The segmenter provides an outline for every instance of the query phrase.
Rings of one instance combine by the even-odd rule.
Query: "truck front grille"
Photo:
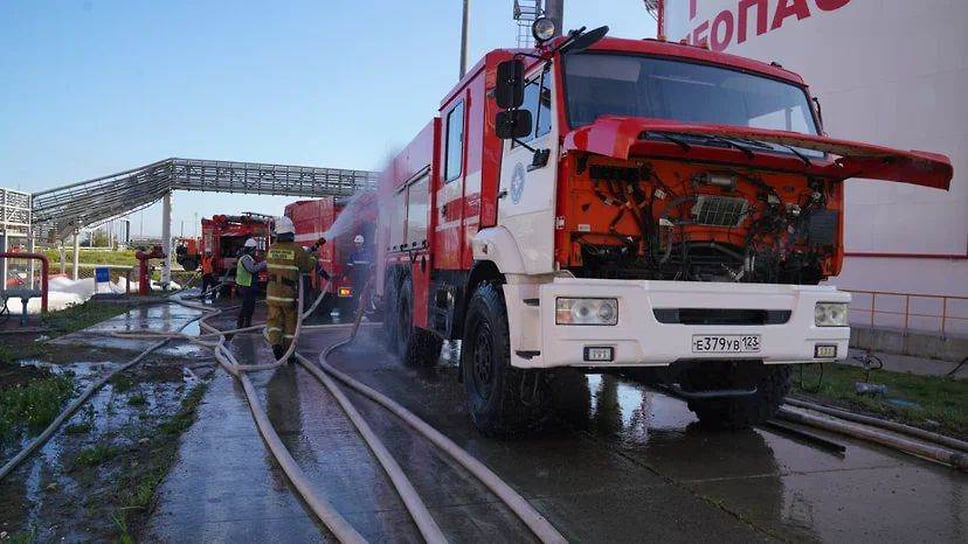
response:
[[[788,310],[725,309],[685,308],[668,308],[664,309],[654,309],[654,315],[659,322],[665,324],[704,325],[775,325],[787,323],[792,313]]]
[[[701,225],[725,227],[738,227],[745,218],[748,202],[742,198],[707,195],[700,195],[692,208],[692,214],[696,223]]]

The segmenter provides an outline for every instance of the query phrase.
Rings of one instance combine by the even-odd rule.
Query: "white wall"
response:
[[[949,192],[881,181],[852,180],[847,183],[846,246],[848,252],[936,254],[966,256],[968,252],[968,27],[968,0],[666,0],[665,35],[671,40],[708,36],[701,26],[706,20],[718,28],[716,40],[727,52],[767,61],[775,61],[802,75],[822,104],[826,131],[832,136],[897,147],[946,153],[952,160],[956,174]],[[968,295],[968,261],[901,257],[882,258],[848,257],[843,274],[833,282],[844,288],[890,290],[935,294]],[[757,13],[766,6],[767,32],[757,36]],[[745,43],[738,43],[740,11],[746,11],[747,29]],[[778,4],[788,6],[790,16],[776,20]],[[732,38],[727,40],[729,19],[733,20]],[[695,3],[695,17],[690,17],[691,2]]]

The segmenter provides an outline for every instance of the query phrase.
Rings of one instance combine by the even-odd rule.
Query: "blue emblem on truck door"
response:
[[[512,177],[510,189],[510,195],[513,203],[517,205],[520,201],[523,194],[526,174],[523,164],[519,162],[515,165]]]

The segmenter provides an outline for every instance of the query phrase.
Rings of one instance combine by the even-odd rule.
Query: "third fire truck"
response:
[[[473,422],[484,434],[506,436],[538,428],[548,415],[551,383],[565,366],[592,371],[618,370],[677,390],[705,425],[735,429],[771,417],[789,390],[792,365],[845,359],[850,335],[846,314],[850,295],[820,282],[839,273],[843,257],[843,181],[857,176],[947,190],[953,171],[946,156],[898,150],[830,138],[823,132],[820,110],[800,77],[784,68],[692,46],[656,41],[605,38],[606,28],[550,39],[548,20],[538,21],[535,50],[491,50],[441,101],[438,115],[392,162],[383,175],[379,242],[386,255],[378,272],[379,293],[385,302],[388,335],[393,349],[412,363],[436,362],[443,339],[462,339],[460,370]]]
[[[340,233],[334,233],[333,228],[341,214],[346,210],[350,197],[326,197],[315,200],[303,200],[287,205],[284,214],[293,221],[295,232],[295,242],[309,246],[322,238],[327,238],[327,243],[320,248],[318,254],[319,264],[330,276],[326,297],[320,306],[319,313],[326,316],[335,307],[344,318],[351,311],[358,286],[354,285],[346,262],[354,247],[353,240],[356,235],[363,235],[365,240],[370,238],[373,230],[372,223],[374,212],[369,202],[356,206],[349,212],[354,216],[343,221],[347,222]],[[319,276],[311,275],[311,291],[306,294],[307,300],[312,301],[318,296]],[[359,195],[355,201],[360,202]]]

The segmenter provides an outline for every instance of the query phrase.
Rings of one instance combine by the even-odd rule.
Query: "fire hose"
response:
[[[59,415],[43,433],[0,470],[0,480],[52,436],[94,393],[117,373],[129,369],[172,339],[179,338],[212,349],[217,361],[232,375],[240,380],[256,424],[267,445],[296,489],[317,516],[341,542],[365,542],[362,536],[323,498],[314,493],[308,480],[283,444],[260,404],[246,372],[278,368],[293,355],[297,341],[303,329],[303,319],[314,311],[325,295],[325,288],[308,311],[298,313],[295,337],[284,355],[273,363],[260,365],[241,365],[225,344],[226,335],[261,329],[262,325],[222,331],[206,322],[224,311],[184,300],[182,296],[171,296],[170,300],[186,307],[203,311],[206,315],[196,317],[181,327],[198,320],[206,335],[190,336],[180,332],[132,331],[128,334],[114,333],[127,338],[162,337],[160,341],[154,344],[130,361],[97,381]],[[348,399],[326,372],[392,411],[463,465],[504,501],[543,542],[565,542],[563,537],[519,495],[485,466],[416,416],[387,398],[331,368],[321,356],[320,365],[324,365],[325,372],[314,366],[299,353],[295,356],[311,374],[322,382],[341,405],[387,473],[423,536],[429,542],[447,542],[445,538],[416,491],[392,456]],[[362,316],[362,305],[354,321],[351,336],[328,349],[323,355],[349,343],[355,338]],[[303,301],[303,288],[300,284],[298,299],[300,309]],[[304,328],[336,328],[341,325],[322,325]]]

